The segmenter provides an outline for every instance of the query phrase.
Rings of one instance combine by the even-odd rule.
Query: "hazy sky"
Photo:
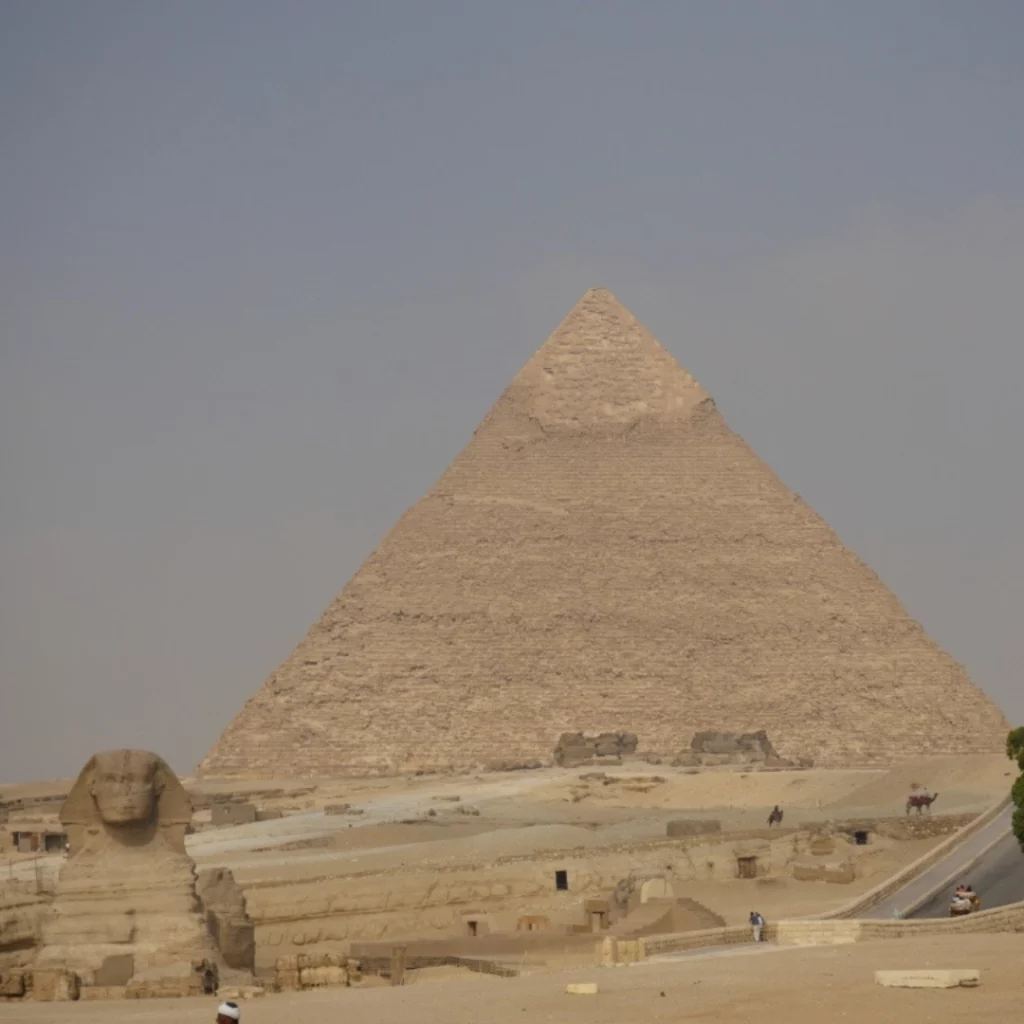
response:
[[[1016,722],[1024,722],[1019,638],[1024,597],[1024,338],[1024,6],[1017,0],[762,4],[636,0],[411,2],[6,0],[0,17],[0,781],[73,775],[96,748],[154,748],[187,772],[403,512],[438,478],[508,381],[589,285],[609,286],[711,392],[731,425],[838,530]]]

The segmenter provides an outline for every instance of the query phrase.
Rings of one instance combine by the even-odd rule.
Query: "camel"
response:
[[[908,816],[912,809],[916,808],[919,814],[926,809],[930,812],[931,805],[937,800],[939,794],[930,795],[913,793],[907,798],[906,809]]]

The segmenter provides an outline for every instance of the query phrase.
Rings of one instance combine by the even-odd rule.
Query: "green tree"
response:
[[[1012,820],[1012,829],[1024,853],[1024,727],[1018,727],[1010,732],[1007,739],[1006,751],[1008,757],[1016,762],[1021,772],[1011,790],[1011,798],[1016,807]]]
[[[1007,757],[1016,761],[1022,772],[1024,772],[1024,725],[1011,731],[1008,736],[1006,746]]]

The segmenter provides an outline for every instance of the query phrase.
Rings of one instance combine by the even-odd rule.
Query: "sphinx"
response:
[[[35,961],[36,968],[61,967],[77,973],[84,985],[113,983],[108,977],[112,970],[137,977],[219,959],[197,895],[195,866],[185,851],[185,834],[192,817],[192,806],[182,784],[161,757],[144,750],[117,750],[95,754],[83,768],[60,812],[71,850],[61,869],[55,897],[42,926],[42,948]]]

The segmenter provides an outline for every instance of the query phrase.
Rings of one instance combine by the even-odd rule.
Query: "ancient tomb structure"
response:
[[[206,776],[324,776],[485,765],[499,759],[548,761],[561,732],[632,732],[643,751],[673,757],[696,731],[767,732],[780,758],[831,766],[881,765],[918,754],[1000,751],[1008,728],[1003,715],[907,613],[874,573],[729,429],[711,397],[608,292],[590,290],[514,379],[440,480],[397,524],[291,654],[237,714],[198,768]]]
[[[43,947],[33,965],[37,972],[50,968],[72,971],[84,985],[127,984],[131,976],[155,977],[176,971],[187,976],[194,962],[219,960],[197,897],[194,864],[185,852],[184,835],[193,813],[187,794],[172,770],[155,754],[137,750],[118,750],[96,754],[82,770],[60,813],[72,850],[62,867],[53,903],[43,923]],[[115,983],[106,978],[112,971],[120,975]]]

